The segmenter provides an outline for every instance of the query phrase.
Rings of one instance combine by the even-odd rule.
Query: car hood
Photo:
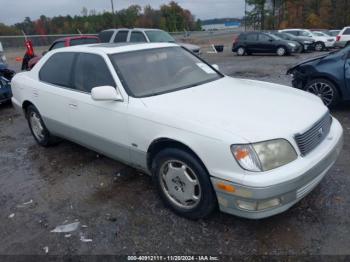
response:
[[[187,48],[187,49],[192,51],[193,50],[199,50],[200,48],[199,46],[191,44],[185,43],[176,43],[182,46],[183,47]]]
[[[319,61],[330,55],[329,53],[322,55],[308,59],[296,64],[287,70],[287,74],[292,74],[295,69],[300,66],[306,64],[314,62]]]
[[[236,79],[229,77],[224,78],[199,86],[170,93],[142,99],[150,114],[159,121],[164,121],[165,124],[190,131],[202,132],[202,134],[224,140],[226,138],[220,137],[225,131],[225,137],[231,138],[235,135],[249,142],[254,142],[272,139],[290,137],[298,133],[303,132],[322,117],[328,110],[323,104],[320,99],[313,95],[290,87],[264,82],[250,80]],[[197,124],[194,129],[192,124]]]

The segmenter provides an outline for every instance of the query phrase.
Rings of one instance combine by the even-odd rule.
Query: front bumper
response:
[[[269,217],[283,212],[287,210],[303,198],[317,186],[325,176],[329,169],[333,166],[339,155],[343,145],[343,134],[341,133],[333,147],[329,151],[319,162],[304,173],[296,178],[279,184],[267,187],[251,187],[226,181],[212,177],[211,180],[217,195],[219,206],[221,211],[230,214],[251,219],[259,219]],[[261,204],[261,206],[266,205],[266,203],[274,203],[274,205],[260,210],[254,210],[254,211],[243,208],[241,203],[251,203],[253,206],[255,202],[257,207]],[[229,193],[215,186],[221,183],[232,186],[235,192]]]
[[[11,100],[12,94],[11,89],[9,88],[0,88],[0,103],[6,102],[10,100]]]

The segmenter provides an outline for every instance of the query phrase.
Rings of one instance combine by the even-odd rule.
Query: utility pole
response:
[[[247,27],[247,0],[245,0],[245,8],[244,23],[244,30],[246,33]]]
[[[113,14],[114,16],[114,0],[111,0],[112,15]]]

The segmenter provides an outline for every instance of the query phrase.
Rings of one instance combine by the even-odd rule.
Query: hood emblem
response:
[[[318,131],[318,137],[321,138],[322,137],[324,133],[324,129],[322,128],[321,127]]]

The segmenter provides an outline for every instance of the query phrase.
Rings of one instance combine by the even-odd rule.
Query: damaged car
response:
[[[286,72],[293,77],[292,84],[294,87],[311,93],[321,98],[325,105],[329,107],[333,107],[337,105],[342,101],[350,101],[350,45],[349,47],[304,61],[294,66]]]

